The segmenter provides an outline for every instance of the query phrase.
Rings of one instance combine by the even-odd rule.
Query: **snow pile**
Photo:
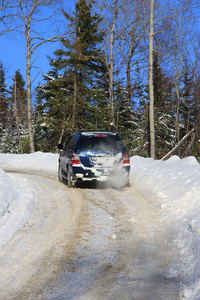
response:
[[[131,163],[132,167],[131,172],[131,177],[132,183],[142,191],[147,194],[149,201],[156,202],[159,204],[163,221],[169,224],[169,225],[173,230],[172,234],[176,235],[176,241],[182,255],[181,258],[182,263],[181,266],[174,266],[174,270],[181,273],[181,278],[185,278],[182,282],[182,297],[185,299],[200,299],[200,217],[200,165],[194,157],[189,157],[184,159],[174,156],[166,161],[155,161],[150,158],[144,158],[135,156],[131,158]]]
[[[174,156],[166,161],[155,161],[150,158],[144,158],[137,156],[131,157],[131,171],[130,182],[144,193],[146,194],[149,201],[155,204],[159,207],[159,213],[162,221],[169,225],[168,227],[172,229],[172,233],[175,237],[176,247],[180,248],[181,258],[180,257],[181,265],[178,261],[169,275],[173,278],[173,272],[179,275],[182,281],[182,294],[180,299],[184,299],[193,300],[200,299],[200,193],[200,165],[194,157],[182,159],[176,156]],[[13,155],[15,154],[0,154],[0,186],[0,246],[2,246],[26,223],[32,212],[35,206],[34,201],[35,198],[33,185],[26,179],[20,179],[14,174],[5,173],[2,169],[6,170],[27,171],[31,172],[48,173],[57,176],[58,160],[58,155],[56,154],[38,152],[33,154]]]
[[[30,184],[26,179],[18,179],[11,175],[6,174],[1,168],[0,170],[0,247],[10,240],[15,233],[27,222],[30,217],[34,207],[34,200],[35,192],[33,188]]]
[[[190,214],[192,219],[194,211],[195,205],[198,209],[198,198],[200,201],[200,165],[194,157],[189,157],[184,159],[174,156],[166,161],[155,161],[150,158],[135,157],[131,158],[132,169],[131,170],[132,179],[137,180],[137,184],[141,187],[141,189],[156,195],[154,201],[158,201],[161,205],[163,209],[171,210],[174,215],[180,220],[182,220],[185,213]]]
[[[3,169],[7,171],[21,171],[34,172],[46,174],[46,173],[55,174],[57,173],[58,161],[58,155],[50,153],[37,152],[32,154],[0,154],[0,176],[0,247],[10,240],[15,233],[27,222],[30,217],[35,206],[35,190],[31,182],[26,179],[21,179],[17,178],[14,174],[5,173]]]
[[[56,154],[50,153],[36,152],[32,154],[0,154],[0,167],[6,170],[14,170],[21,171],[19,170],[28,171],[43,171],[47,173],[49,172],[54,174],[57,170],[58,166],[58,155]]]
[[[25,179],[18,178],[13,174],[5,173],[2,169],[6,170],[35,172],[44,174],[48,173],[56,175],[58,166],[58,155],[50,153],[37,152],[32,154],[0,154],[0,176],[0,246],[2,246],[11,239],[14,234],[28,221],[35,206],[35,189],[32,183]]]

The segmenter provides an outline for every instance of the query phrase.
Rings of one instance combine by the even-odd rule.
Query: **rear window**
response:
[[[78,147],[78,150],[81,151],[96,150],[100,151],[107,150],[121,150],[125,148],[124,144],[119,136],[100,136],[102,137],[95,136],[97,137],[91,136],[93,137],[81,137]]]

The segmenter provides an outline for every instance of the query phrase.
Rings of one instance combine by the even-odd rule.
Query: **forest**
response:
[[[23,35],[26,42],[26,65],[21,67],[27,70],[25,79],[18,69],[12,74],[13,84],[8,87],[5,67],[0,54],[0,153],[29,153],[37,151],[56,152],[58,143],[64,142],[75,130],[115,130],[121,135],[131,156],[138,155],[155,159],[165,159],[173,154],[182,158],[192,155],[200,162],[200,58],[199,11],[200,5],[197,0],[140,0],[113,0],[109,1],[101,0],[92,1],[84,0],[74,1],[74,8],[71,13],[67,7],[67,1],[33,0],[7,0],[0,3],[0,38],[16,33]],[[32,90],[32,69],[35,65],[39,68],[35,54],[37,49],[47,43],[56,43],[58,47],[51,57],[47,54],[49,62],[49,71],[44,75],[44,83],[38,83],[36,90]],[[47,21],[52,31],[52,35],[43,33],[39,30]]]

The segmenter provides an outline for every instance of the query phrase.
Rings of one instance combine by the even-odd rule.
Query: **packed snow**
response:
[[[161,220],[170,226],[173,230],[172,234],[175,235],[175,240],[180,251],[181,255],[181,265],[174,265],[168,276],[172,279],[174,275],[180,275],[182,287],[180,299],[196,300],[200,298],[200,192],[200,165],[194,157],[190,157],[182,159],[174,155],[166,161],[161,161],[135,156],[131,158],[131,168],[130,183],[135,186],[145,194],[150,196],[150,201],[154,201],[159,208],[159,215]],[[39,174],[50,174],[57,177],[58,159],[58,154],[37,152],[33,154],[24,154],[20,155],[8,154],[0,154],[0,250],[29,219],[35,207],[35,190],[32,184],[26,178],[22,179],[15,176],[14,172],[30,172]]]

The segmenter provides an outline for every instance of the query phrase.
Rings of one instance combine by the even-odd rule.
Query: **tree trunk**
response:
[[[115,6],[114,11],[114,15],[111,32],[110,43],[110,66],[108,65],[107,64],[109,76],[109,86],[110,104],[110,108],[109,125],[109,131],[114,124],[114,104],[113,85],[113,81],[114,63],[114,36],[116,24],[116,21],[118,13],[118,8],[117,6],[118,0],[114,0],[114,4]]]
[[[128,60],[127,67],[127,73],[126,71],[127,77],[127,103],[129,108],[129,112],[131,125],[131,132],[133,135],[133,116],[131,106],[131,75],[130,77],[131,68],[130,64],[131,58],[131,54]]]
[[[74,129],[75,126],[76,114],[77,98],[77,73],[75,68],[74,83],[74,88],[73,101],[73,105],[72,120],[72,125]]]
[[[109,128],[110,130],[114,123],[114,109],[113,92],[113,77],[114,59],[113,51],[114,43],[114,39],[115,21],[115,16],[114,18],[113,25],[111,33],[111,37],[110,54],[110,61],[109,78],[109,85],[110,103],[110,113],[109,124]]]
[[[32,110],[31,91],[31,73],[30,75],[31,67],[31,56],[30,37],[30,25],[29,27],[27,26],[28,27],[27,30],[26,38],[27,44],[27,58],[26,56],[27,62],[26,74],[27,76],[27,95],[28,113],[28,125],[29,129],[30,147],[31,153],[35,152],[34,138],[33,136],[32,117]]]
[[[153,50],[154,30],[154,0],[151,0],[150,20],[150,25],[149,44],[149,96],[150,100],[149,105],[149,116],[150,136],[150,155],[154,160],[155,158],[155,136],[154,117],[154,94],[153,75]]]
[[[65,130],[64,125],[65,119],[64,117],[63,123],[63,127],[60,134],[58,141],[58,145],[61,144],[62,140]],[[59,153],[59,151],[57,147],[56,149],[56,153]]]
[[[178,40],[175,47],[175,86],[176,102],[176,115],[175,126],[176,142],[179,143],[179,117],[180,101],[179,86],[180,70],[181,65],[180,67],[179,65],[179,72],[178,69],[178,65],[177,67],[178,62],[177,55],[178,49],[177,51],[178,44],[177,46]]]
[[[17,130],[18,138],[20,149],[21,154],[23,154],[23,149],[20,136],[19,127],[18,116],[17,107],[17,103],[16,88],[16,80],[15,78],[14,89],[14,96],[15,110],[15,114],[16,122]]]

